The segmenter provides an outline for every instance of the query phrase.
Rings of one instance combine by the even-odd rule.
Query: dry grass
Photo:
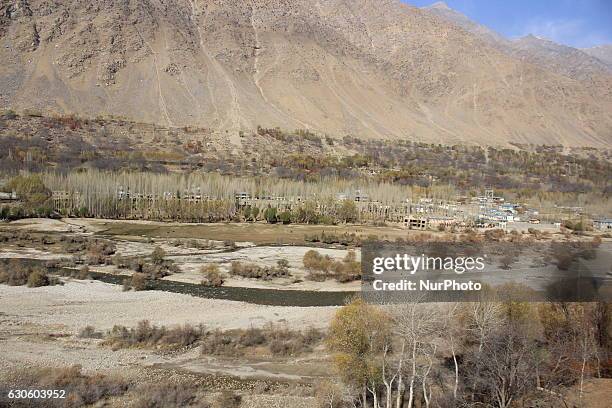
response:
[[[55,399],[37,400],[36,407],[80,407],[93,404],[111,397],[123,395],[130,387],[128,383],[120,377],[97,374],[91,375],[82,374],[80,366],[76,365],[71,367],[57,368],[37,368],[21,370],[13,375],[9,382],[22,389],[54,389],[66,391],[66,399]],[[0,397],[0,406],[23,407],[32,406],[32,400],[13,400],[9,402],[3,399],[7,397],[3,393]]]

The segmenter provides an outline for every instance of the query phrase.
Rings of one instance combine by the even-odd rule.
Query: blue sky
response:
[[[494,30],[509,38],[514,38],[530,34],[549,39],[559,43],[576,47],[588,47],[612,43],[612,0],[445,0],[449,7],[466,15],[473,20]],[[406,3],[418,6],[426,6],[432,4],[436,0],[401,0]]]

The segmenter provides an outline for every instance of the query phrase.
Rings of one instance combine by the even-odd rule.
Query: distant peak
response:
[[[541,41],[550,42],[550,40],[531,34],[529,34],[525,36],[518,39],[520,41]]]
[[[438,1],[429,6],[429,8],[443,9],[447,10],[451,10],[451,8],[443,1]]]

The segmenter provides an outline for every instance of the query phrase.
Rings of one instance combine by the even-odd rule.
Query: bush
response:
[[[276,278],[288,277],[290,275],[288,268],[281,266],[282,262],[275,267],[263,267],[253,264],[243,264],[237,261],[233,261],[230,270],[230,274],[240,276],[247,278],[252,278],[256,279],[269,280]]]
[[[329,256],[325,256],[321,255],[318,251],[314,250],[310,250],[306,252],[303,258],[303,264],[306,269],[310,271],[317,271],[328,272],[331,262],[331,258]]]
[[[156,247],[155,247],[151,255],[152,262],[157,265],[160,265],[164,263],[165,258],[166,254],[164,250],[160,247],[158,246]]]
[[[90,277],[90,270],[88,266],[82,266],[78,271],[78,272],[75,277],[78,279],[83,279],[81,280],[89,279]]]
[[[142,291],[147,289],[147,275],[142,273],[134,273],[132,276],[130,284],[131,288],[132,288],[136,291]]]
[[[488,230],[484,232],[485,238],[489,241],[499,241],[503,239],[505,235],[505,231],[501,229],[495,229],[491,230]]]
[[[240,396],[231,391],[225,390],[216,398],[213,404],[213,408],[236,408],[240,407],[242,399]]]
[[[202,267],[200,271],[205,278],[201,283],[202,285],[214,287],[218,287],[223,285],[224,281],[220,272],[218,264],[210,264]]]
[[[103,333],[95,330],[96,329],[92,326],[86,326],[85,328],[81,329],[80,333],[79,331],[78,337],[82,338],[101,339],[104,337]]]
[[[175,265],[173,261],[169,260],[165,260],[154,262],[150,264],[146,262],[143,258],[133,258],[129,263],[129,268],[135,272],[144,274],[151,279],[160,279],[164,277],[180,271],[177,265]]]
[[[268,207],[264,212],[264,216],[265,220],[269,223],[276,223],[277,221],[277,209],[272,207]]]
[[[359,279],[361,275],[361,263],[356,261],[356,255],[354,251],[349,251],[343,261],[335,261],[328,256],[324,256],[314,250],[310,250],[303,256],[303,262],[304,266],[309,272],[307,279],[315,281],[324,281],[329,278],[335,278],[338,282],[345,283]]]
[[[188,324],[169,329],[164,326],[159,326],[151,325],[149,321],[145,320],[139,322],[136,328],[127,328],[124,326],[116,325],[107,335],[102,344],[110,346],[114,349],[137,347],[151,347],[178,348],[191,346],[200,340],[204,335],[205,331],[203,326],[194,327]]]
[[[344,200],[342,203],[338,212],[338,218],[343,222],[348,223],[352,223],[358,221],[359,213],[356,204],[352,201],[348,200]]]
[[[56,285],[61,283],[58,278],[48,276],[45,269],[41,267],[29,265],[25,262],[15,259],[8,262],[8,264],[0,262],[0,284],[4,283],[10,286],[21,286],[26,285],[29,287],[39,287],[43,286]]]
[[[48,286],[50,281],[49,280],[49,279],[45,273],[39,270],[36,270],[29,274],[27,282],[27,286],[31,288],[37,287]]]
[[[291,212],[289,211],[283,211],[278,217],[278,218],[282,223],[286,225],[291,223]]]
[[[267,349],[271,355],[289,356],[297,355],[311,351],[313,347],[323,339],[323,332],[313,328],[302,331],[288,329],[287,327],[277,326],[271,324],[261,328],[251,328],[244,330],[232,330],[223,332],[219,330],[209,333],[202,339],[201,352],[206,355],[223,355],[232,356],[243,355],[250,349]]]
[[[196,400],[197,388],[194,384],[179,383],[179,384],[156,383],[154,384],[149,384],[139,387],[135,392],[139,396],[132,405],[135,408],[175,408],[190,406]]]
[[[48,400],[49,405],[40,405],[43,406],[80,407],[90,405],[108,398],[123,395],[129,389],[129,385],[123,378],[98,374],[88,375],[82,374],[80,366],[76,365],[71,367],[59,368],[33,368],[20,371],[13,375],[13,382],[25,389],[61,389],[66,391],[66,398],[61,400]],[[13,406],[14,400],[5,405],[5,394],[0,396],[0,406]]]
[[[247,347],[251,347],[263,344],[267,341],[262,330],[258,328],[252,327],[241,333],[238,341],[241,346]]]

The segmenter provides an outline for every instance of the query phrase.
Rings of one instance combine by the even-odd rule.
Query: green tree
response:
[[[252,213],[252,211],[251,206],[246,206],[243,211],[243,214],[246,221],[250,220]]]
[[[290,224],[291,222],[291,212],[286,210],[287,211],[283,211],[278,217],[280,221],[284,224]]]
[[[338,214],[339,219],[343,222],[348,223],[352,223],[357,221],[358,217],[358,210],[356,205],[353,201],[349,200],[344,200],[341,205]]]
[[[39,207],[47,204],[49,199],[51,196],[51,192],[44,184],[42,178],[38,175],[22,175],[12,178],[6,185],[5,190],[12,192],[16,192],[19,198],[25,202],[30,208]]]
[[[277,209],[273,207],[268,207],[265,211],[264,213],[264,217],[268,223],[276,223],[277,221]]]
[[[334,364],[346,384],[362,391],[362,406],[366,406],[366,390],[370,381],[375,381],[380,375],[380,356],[389,343],[391,334],[390,317],[378,307],[365,303],[362,299],[357,299],[338,310],[331,323],[328,334],[327,343],[328,348],[334,353]]]
[[[251,214],[253,221],[257,221],[257,218],[260,212],[260,209],[257,207],[253,207],[251,211]]]

